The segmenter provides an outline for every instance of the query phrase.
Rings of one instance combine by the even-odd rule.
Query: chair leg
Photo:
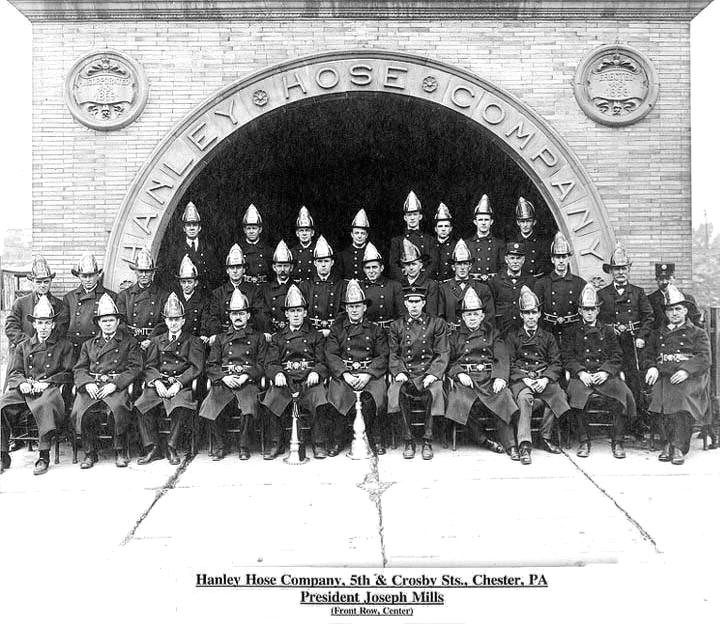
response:
[[[54,462],[55,464],[59,464],[60,445],[60,437],[59,432],[56,431],[55,434],[54,443],[55,441],[54,450],[55,450],[54,457]]]
[[[457,423],[454,422],[452,426],[452,450],[454,453],[457,449]]]

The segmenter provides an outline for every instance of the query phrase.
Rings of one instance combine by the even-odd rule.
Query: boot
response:
[[[11,457],[8,451],[4,451],[0,452],[0,461],[2,466],[2,470],[9,469],[11,465]]]
[[[128,466],[128,460],[123,450],[116,450],[116,454],[115,465],[119,468],[123,468]]]
[[[526,465],[530,465],[532,461],[531,458],[531,446],[529,442],[522,442],[520,445],[519,452],[520,460],[521,464]]]
[[[49,470],[50,461],[49,450],[41,450],[39,453],[39,457],[35,464],[34,468],[33,473],[36,476],[44,474]]]
[[[658,460],[662,462],[667,462],[671,461],[671,458],[673,454],[672,448],[670,444],[666,444],[661,452],[658,457]]]
[[[587,440],[580,442],[577,452],[577,456],[583,458],[588,457],[590,453],[590,442]]]
[[[157,444],[152,444],[149,448],[146,454],[142,457],[138,459],[137,463],[140,465],[144,465],[157,460],[162,459],[162,455],[159,448]]]

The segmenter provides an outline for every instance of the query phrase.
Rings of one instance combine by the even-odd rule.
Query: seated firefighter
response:
[[[286,326],[273,334],[268,349],[265,368],[272,385],[262,402],[269,412],[266,432],[271,444],[263,459],[272,460],[282,452],[283,446],[281,439],[281,419],[289,410],[295,393],[300,406],[309,411],[311,416],[311,433],[314,457],[321,460],[327,456],[326,445],[327,396],[323,381],[327,374],[324,353],[324,339],[318,331],[310,327],[306,320],[308,305],[298,287],[292,283],[288,288],[283,307],[286,319]]]
[[[534,405],[539,400],[545,407],[541,427],[541,446],[550,453],[558,454],[562,452],[551,440],[555,418],[560,417],[570,411],[566,396],[558,383],[562,372],[560,351],[555,337],[549,332],[538,327],[540,312],[538,297],[528,288],[523,286],[518,304],[523,326],[509,333],[506,339],[510,362],[510,376],[511,390],[520,410],[517,425],[517,439],[519,448],[520,460],[523,464],[530,464],[532,443],[531,428],[531,418]]]
[[[388,347],[385,329],[365,318],[368,302],[357,280],[349,281],[342,303],[347,315],[331,327],[325,346],[326,359],[331,376],[328,389],[328,400],[337,413],[334,418],[333,441],[327,455],[336,456],[342,450],[348,423],[355,415],[356,393],[360,393],[363,414],[369,439],[374,440],[376,454],[385,454],[382,432],[378,416],[384,413],[386,407],[387,389],[385,378],[388,365]]]
[[[581,292],[579,309],[581,320],[564,338],[562,345],[562,360],[570,375],[567,390],[570,406],[576,411],[579,445],[577,453],[578,457],[587,457],[591,451],[586,409],[591,394],[601,394],[611,405],[613,418],[612,441],[612,452],[614,457],[620,459],[625,458],[624,439],[627,418],[634,420],[636,416],[636,405],[632,394],[619,375],[622,367],[622,352],[612,325],[605,325],[597,320],[600,303],[596,289],[588,283]]]
[[[9,468],[11,463],[8,442],[14,423],[28,409],[37,423],[39,456],[34,467],[34,475],[44,474],[49,468],[50,435],[62,425],[65,418],[65,405],[60,385],[72,382],[73,349],[71,343],[55,334],[56,320],[60,313],[55,311],[47,296],[41,295],[28,318],[34,329],[34,335],[20,343],[15,350],[10,363],[6,391],[0,398],[0,453],[3,469]]]
[[[388,331],[389,351],[389,369],[392,379],[388,392],[388,413],[393,414],[401,413],[405,448],[403,454],[404,459],[412,459],[415,454],[415,443],[410,424],[411,402],[419,400],[423,401],[425,409],[422,454],[423,460],[433,459],[433,419],[445,414],[445,399],[441,381],[449,362],[448,327],[443,319],[427,314],[424,310],[427,292],[423,286],[410,285],[403,289],[404,303],[407,313],[391,323]]]
[[[250,304],[246,295],[239,290],[234,290],[226,308],[231,324],[223,333],[218,334],[210,350],[205,373],[211,384],[211,388],[200,409],[200,416],[211,421],[211,433],[214,443],[211,459],[219,462],[226,454],[226,424],[231,410],[237,410],[240,415],[238,447],[240,460],[250,459],[248,430],[251,418],[256,417],[259,386],[264,373],[263,366],[266,359],[267,343],[263,334],[253,330],[249,324],[251,313]]]
[[[145,388],[134,406],[139,415],[138,422],[141,438],[146,454],[138,460],[138,464],[146,464],[162,458],[157,427],[158,411],[162,409],[171,421],[170,432],[166,441],[166,455],[171,465],[180,464],[177,448],[183,427],[192,417],[197,408],[197,402],[192,393],[192,384],[203,372],[205,349],[202,340],[184,329],[186,317],[183,305],[175,293],[170,293],[162,312],[168,332],[152,338],[148,348],[145,363]]]
[[[708,388],[711,353],[709,338],[704,330],[694,325],[688,316],[691,305],[684,294],[672,284],[667,287],[664,306],[667,323],[652,332],[649,343],[643,354],[643,368],[647,369],[645,380],[652,388],[649,411],[651,415],[662,419],[662,426],[666,444],[658,459],[678,465],[684,464],[684,456],[688,454],[693,421],[709,425]]]
[[[120,328],[122,317],[112,298],[106,293],[100,298],[94,320],[101,331],[82,345],[79,358],[74,368],[74,381],[77,391],[71,414],[77,434],[81,434],[85,455],[80,467],[88,470],[98,461],[97,448],[97,439],[100,414],[91,408],[98,406],[108,408],[113,422],[113,447],[115,451],[117,468],[129,465],[122,440],[126,433],[132,409],[129,387],[140,375],[142,367],[142,354],[138,342],[126,331]]]
[[[509,374],[509,362],[506,346],[498,330],[487,321],[483,299],[472,288],[467,288],[461,304],[461,323],[450,339],[451,352],[448,376],[455,382],[448,395],[447,418],[466,426],[474,440],[494,452],[503,453],[506,449],[516,461],[519,457],[511,426],[512,419],[518,408],[507,385]],[[486,416],[491,416],[499,443],[489,438],[483,421]]]

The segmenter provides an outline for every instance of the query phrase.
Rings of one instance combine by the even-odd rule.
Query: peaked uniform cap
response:
[[[367,215],[364,209],[360,209],[355,216],[351,224],[351,228],[360,228],[369,229],[370,225]]]
[[[298,216],[296,220],[296,228],[314,228],[314,221],[308,209],[304,206],[302,206],[299,211]]]
[[[247,296],[243,292],[236,288],[235,288],[230,298],[229,302],[227,306],[227,311],[245,311],[249,309],[249,302]]]
[[[185,314],[184,306],[178,296],[173,291],[168,297],[162,311],[162,315],[167,318],[183,317]]]
[[[32,313],[27,315],[27,320],[31,322],[35,320],[53,320],[61,313],[55,311],[49,299],[46,295],[41,295],[35,305],[34,305]]]
[[[98,302],[93,320],[96,321],[101,317],[111,315],[123,319],[123,315],[118,312],[118,309],[112,297],[107,293],[103,293]]]
[[[201,221],[200,215],[194,203],[191,200],[186,206],[184,210],[181,218],[182,222],[187,223],[200,223]]]
[[[288,289],[285,299],[283,309],[287,309],[297,307],[302,307],[307,308],[307,303],[301,291],[295,284],[291,284]]]
[[[242,226],[251,225],[255,225],[262,226],[262,219],[260,214],[256,207],[252,203],[246,210],[243,216],[242,221]]]
[[[422,260],[422,256],[419,248],[408,239],[403,237],[402,246],[402,250],[400,260],[401,263],[405,264],[413,262],[417,260]]]
[[[28,279],[32,280],[37,279],[53,279],[56,274],[50,270],[47,260],[42,256],[35,256],[32,264],[31,271],[28,275]]]
[[[427,287],[423,286],[413,285],[402,286],[403,298],[406,299],[414,296],[417,297],[422,297],[423,299],[427,299]]]
[[[185,255],[182,259],[179,268],[178,273],[176,277],[179,279],[197,279],[198,275],[198,271],[196,267],[188,255]]]
[[[507,242],[506,247],[506,255],[511,254],[523,256],[526,255],[526,251],[525,244],[522,242],[510,241],[512,242]]]
[[[631,267],[632,263],[622,242],[617,241],[615,249],[612,254],[609,263],[603,264],[603,272],[610,273],[612,268],[623,266]]]
[[[281,240],[276,247],[272,259],[273,263],[293,263],[293,257],[291,251],[283,240]]]
[[[675,285],[669,284],[664,294],[664,302],[663,304],[665,308],[678,304],[682,304],[687,305],[687,301],[685,296]]]
[[[515,210],[516,216],[516,220],[525,219],[535,219],[535,209],[533,204],[521,196],[518,200]]]
[[[481,214],[493,215],[493,211],[487,194],[483,194],[480,200],[476,206],[474,210],[474,216]]]
[[[445,204],[441,202],[438,207],[434,217],[435,221],[441,221],[445,220],[450,221],[452,220],[452,215],[449,209]]]
[[[129,264],[130,268],[134,271],[139,270],[155,270],[156,268],[152,253],[146,248],[138,250],[138,251],[133,262]]]
[[[240,246],[236,242],[230,249],[226,258],[225,266],[232,266],[243,265],[245,264],[245,260],[243,252]]]
[[[313,254],[314,259],[333,258],[333,249],[328,243],[324,236],[320,235],[314,247]]]
[[[669,277],[675,274],[675,263],[655,263],[655,275],[656,279],[663,277]]]
[[[463,239],[459,239],[454,248],[451,257],[450,262],[453,263],[468,262],[472,262],[473,260],[472,254],[469,248]]]
[[[539,309],[540,305],[539,299],[531,289],[524,284],[521,289],[520,296],[518,302],[520,311],[526,311],[534,309]]]
[[[363,264],[376,261],[382,263],[384,262],[382,256],[374,245],[373,243],[367,243],[362,260]]]
[[[411,190],[406,199],[403,206],[403,213],[421,212],[422,208],[420,201],[415,193]]]
[[[76,265],[71,270],[71,274],[78,278],[80,274],[96,274],[100,272],[96,258],[93,254],[85,254],[80,259]]]
[[[365,294],[360,285],[359,281],[356,279],[350,279],[347,286],[343,301],[341,303],[344,305],[362,303],[369,304],[369,300],[366,298]]]
[[[555,235],[553,241],[551,245],[551,255],[572,255],[572,251],[568,242],[562,232],[558,231]]]
[[[580,295],[579,307],[583,308],[596,307],[600,307],[600,301],[598,297],[596,288],[590,283],[587,283],[584,287]]]
[[[461,312],[484,310],[484,305],[481,299],[473,287],[468,287],[466,290],[462,300],[461,307]]]

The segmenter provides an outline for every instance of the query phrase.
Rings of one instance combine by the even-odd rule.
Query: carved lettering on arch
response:
[[[575,234],[592,225],[594,221],[589,210],[586,206],[579,206],[579,207],[567,209],[566,214],[570,216],[580,215],[579,223],[576,219],[572,224],[572,230]]]
[[[568,196],[576,186],[576,182],[573,180],[565,180],[567,181],[553,182],[552,181],[551,186],[557,188],[560,192],[560,201],[564,203]]]
[[[307,89],[301,77],[298,72],[293,72],[293,78],[292,82],[288,81],[288,76],[285,74],[283,74],[282,79],[283,86],[285,99],[288,100],[290,99],[290,91],[295,88],[300,89],[303,95],[307,95]]]
[[[123,244],[122,247],[124,253],[121,255],[121,260],[128,264],[133,263],[135,259],[137,252],[145,247],[144,245],[127,244]],[[130,249],[130,253],[125,253]]]
[[[519,149],[524,150],[536,134],[534,130],[529,130],[525,132],[524,124],[525,120],[520,118],[518,122],[509,130],[505,133],[505,137],[508,138],[515,134],[519,143]]]
[[[163,161],[160,166],[164,171],[166,173],[172,174],[178,178],[182,178],[185,174],[191,167],[195,160],[192,156],[188,156],[184,163],[179,166],[172,163],[167,160]]]
[[[158,218],[158,212],[156,211],[152,213],[133,215],[132,221],[145,235],[149,237],[152,233],[150,226],[151,221]]]
[[[587,256],[591,256],[603,262],[605,261],[605,257],[598,252],[601,242],[600,236],[599,235],[592,238],[590,244],[580,249],[579,254],[584,257]]]
[[[170,191],[174,188],[174,184],[153,178],[152,177],[151,182],[152,186],[146,190],[146,194],[150,196],[156,202],[161,205],[165,205],[165,199],[158,195],[158,191],[165,189]]]

